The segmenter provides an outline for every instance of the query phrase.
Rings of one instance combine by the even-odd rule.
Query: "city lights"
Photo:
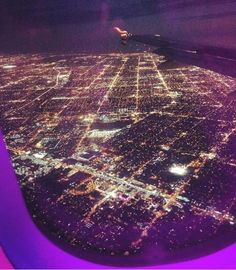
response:
[[[2,56],[0,95],[1,126],[25,200],[34,221],[43,232],[47,231],[49,238],[77,256],[92,252],[112,264],[117,256],[124,256],[122,260],[153,254],[160,250],[164,260],[168,261],[177,249],[185,250],[199,243],[212,245],[211,239],[224,229],[228,234],[235,233],[235,180],[236,158],[234,149],[236,137],[235,104],[224,106],[227,95],[236,88],[236,80],[208,70],[188,65],[179,67],[161,68],[163,57],[151,53],[101,54],[99,55],[74,54],[70,55],[32,55],[25,58],[24,55]],[[223,190],[224,196],[220,196]]]

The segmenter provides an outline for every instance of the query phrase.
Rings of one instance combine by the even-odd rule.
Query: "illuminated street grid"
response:
[[[81,55],[35,55],[1,56],[0,61],[1,82],[0,91],[0,115],[1,124],[17,175],[29,208],[36,223],[59,243],[79,255],[81,250],[105,254],[109,257],[123,255],[127,258],[139,254],[148,255],[151,249],[157,252],[157,262],[168,260],[176,250],[184,250],[200,243],[210,243],[220,235],[235,235],[236,195],[236,99],[232,93],[236,90],[236,80],[207,70],[192,66],[165,69],[162,57],[148,53],[141,54],[115,54],[95,56]]]

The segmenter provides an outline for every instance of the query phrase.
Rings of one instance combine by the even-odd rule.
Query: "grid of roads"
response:
[[[202,252],[209,252],[209,245],[228,244],[235,240],[236,216],[236,99],[235,94],[236,80],[195,66],[172,65],[166,66],[163,57],[150,53],[86,55],[81,54],[65,55],[21,55],[0,57],[0,125],[5,137],[19,183],[31,214],[37,225],[50,237],[65,248],[77,255],[86,254],[93,259],[99,254],[107,259],[106,263],[112,263],[122,256],[125,262],[142,260],[148,263],[151,255],[154,262],[167,262],[174,259],[195,257]]]

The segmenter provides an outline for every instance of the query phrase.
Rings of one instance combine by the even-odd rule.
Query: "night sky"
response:
[[[113,32],[113,27],[117,25],[125,28],[132,33],[143,34],[160,34],[167,39],[180,40],[201,44],[226,48],[236,48],[236,1],[228,0],[220,1],[204,0],[135,0],[118,1],[112,0],[40,0],[33,1],[19,0],[13,0],[11,1],[1,1],[0,12],[0,36],[1,40],[0,49],[2,53],[10,52],[14,53],[23,52],[81,52],[92,53],[99,52],[103,53],[110,52],[120,52],[141,50],[145,50],[145,47],[131,44],[125,47],[120,45],[119,40]]]

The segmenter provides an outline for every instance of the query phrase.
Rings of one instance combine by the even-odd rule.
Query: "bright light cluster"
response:
[[[188,172],[186,166],[179,164],[174,164],[169,168],[169,172],[176,175],[183,176],[187,174]]]

